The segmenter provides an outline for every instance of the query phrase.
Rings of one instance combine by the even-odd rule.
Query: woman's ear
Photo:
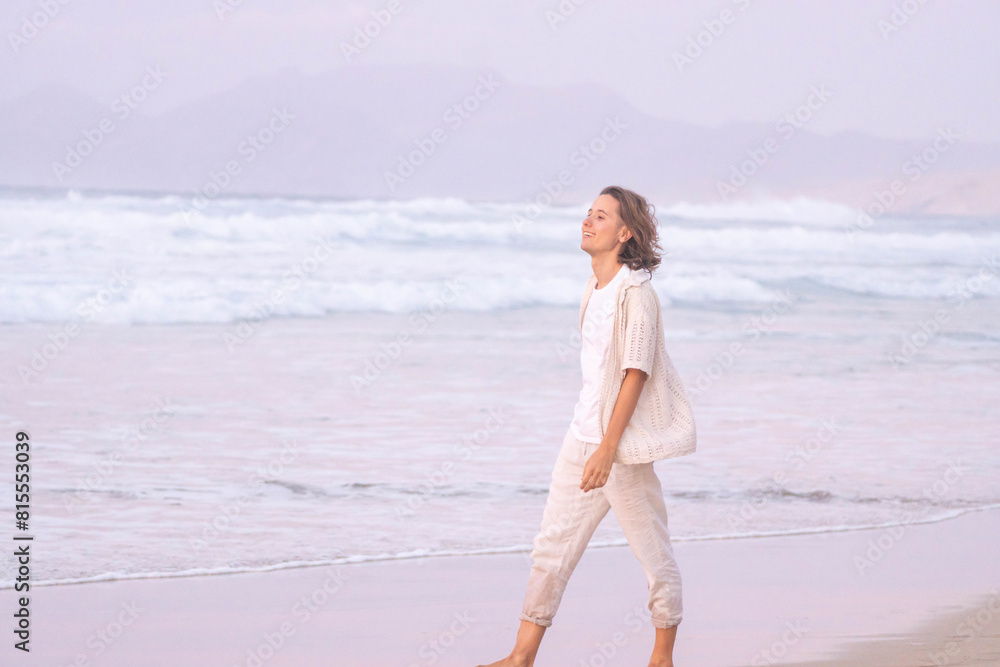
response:
[[[618,233],[619,242],[624,243],[631,237],[631,233],[627,226],[620,217],[617,222],[617,228],[616,230]]]

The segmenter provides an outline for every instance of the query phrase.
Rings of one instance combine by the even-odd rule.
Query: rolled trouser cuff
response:
[[[541,619],[537,617],[532,617],[525,613],[520,613],[520,619],[530,622],[543,627],[549,627],[553,624],[551,619]]]
[[[676,619],[666,620],[660,621],[662,620],[652,619],[652,623],[655,628],[666,629],[679,625],[682,619],[678,618]]]

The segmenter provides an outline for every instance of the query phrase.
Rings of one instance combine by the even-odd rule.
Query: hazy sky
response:
[[[832,95],[808,125],[822,134],[853,128],[881,136],[919,139],[931,137],[939,126],[951,125],[968,140],[1000,141],[1000,3],[985,1],[878,0],[654,2],[594,0],[527,0],[519,2],[397,0],[399,11],[353,62],[412,63],[429,62],[493,68],[514,82],[548,85],[595,83],[606,85],[649,114],[708,125],[745,120],[772,122],[809,100],[810,88],[824,86]],[[158,64],[169,73],[169,80],[144,107],[145,112],[162,111],[248,78],[293,66],[309,74],[349,65],[340,48],[389,1],[311,3],[298,0],[161,0],[153,4],[121,0],[7,0],[0,11],[4,42],[0,50],[0,102],[17,96],[44,82],[64,82],[107,103],[138,82],[147,66]],[[680,68],[675,60],[700,33],[704,48]],[[574,10],[553,28],[549,20],[561,5]],[[45,23],[34,35],[23,23]],[[702,22],[714,21],[715,36]]]

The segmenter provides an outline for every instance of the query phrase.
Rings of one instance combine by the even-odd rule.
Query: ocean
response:
[[[34,584],[219,573],[445,554],[527,552],[539,527],[552,468],[580,389],[578,309],[591,264],[578,244],[588,204],[534,208],[518,203],[475,203],[454,199],[324,201],[256,198],[220,199],[198,210],[183,196],[6,193],[0,194],[0,417],[8,443],[24,430],[32,444],[30,519]],[[849,530],[878,525],[896,542],[909,522],[941,520],[1000,504],[1000,223],[997,219],[882,215],[865,219],[840,204],[801,199],[713,206],[684,204],[657,207],[664,257],[651,282],[660,297],[667,350],[689,389],[698,431],[697,453],[656,463],[676,541]],[[593,546],[625,544],[616,522],[608,516],[593,538]],[[14,498],[12,445],[0,476],[0,496]],[[2,588],[14,586],[14,562],[2,558]]]

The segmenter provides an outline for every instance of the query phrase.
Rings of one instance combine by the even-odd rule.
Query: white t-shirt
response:
[[[619,285],[632,272],[627,264],[622,264],[618,272],[612,280],[602,288],[592,290],[586,307],[581,336],[581,364],[583,384],[570,427],[575,437],[584,442],[600,444],[601,440],[598,407],[606,358],[611,339],[616,304],[615,299]]]

